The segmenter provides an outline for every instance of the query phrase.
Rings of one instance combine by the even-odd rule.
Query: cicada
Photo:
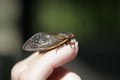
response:
[[[44,32],[40,32],[38,33],[37,33],[31,37],[31,38],[26,41],[22,48],[27,51],[38,51],[42,52],[51,50],[60,46],[64,44],[74,44],[73,40],[71,43],[71,40],[75,38],[74,34],[73,34],[69,32],[62,32],[58,34],[48,33]]]

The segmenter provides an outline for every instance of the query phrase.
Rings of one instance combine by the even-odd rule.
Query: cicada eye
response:
[[[67,33],[69,37],[73,34],[69,32]]]

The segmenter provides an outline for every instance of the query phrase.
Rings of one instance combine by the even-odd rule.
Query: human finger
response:
[[[60,66],[73,59],[77,55],[78,49],[78,45],[77,42],[74,48],[70,48],[72,47],[69,45],[64,46],[58,49],[56,53],[56,49],[50,51],[45,53],[44,55],[41,56],[43,57],[39,56],[31,61],[27,66],[27,68],[22,72],[20,76],[21,80],[26,80],[26,78],[30,80],[46,80],[50,75],[53,71],[54,69]]]
[[[27,67],[27,65],[28,63],[39,55],[40,56],[39,52],[35,52],[35,53],[31,55],[27,58],[21,61],[20,61],[14,65],[14,66],[11,71],[11,80],[18,80],[18,78],[21,72],[23,72]],[[42,54],[41,53],[41,55],[42,55]]]
[[[76,74],[75,73],[68,70],[62,67],[58,67],[58,69],[57,67],[49,77],[47,80],[54,80],[52,79],[57,80],[81,80],[81,78]]]

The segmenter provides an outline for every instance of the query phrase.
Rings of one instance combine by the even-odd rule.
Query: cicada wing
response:
[[[36,34],[31,37],[31,38],[26,41],[22,48],[27,51],[36,51],[37,50],[39,45],[38,46],[39,40],[41,37],[42,37],[43,33],[36,33]]]
[[[54,34],[50,34],[43,32],[39,32],[41,33],[37,33],[34,35],[27,41],[26,42],[23,46],[23,49],[27,51],[44,51],[50,49],[48,48],[59,43],[63,41],[62,40],[65,38],[61,36],[61,37]]]

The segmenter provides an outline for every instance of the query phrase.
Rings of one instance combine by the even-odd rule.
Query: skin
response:
[[[76,74],[62,67],[62,65],[67,63],[68,62],[72,60],[76,57],[78,50],[78,44],[74,45],[73,44],[74,48],[73,47],[72,49],[70,45],[66,45],[56,49],[50,51],[45,53],[46,54],[39,54],[39,52],[36,52],[27,58],[19,62],[15,65],[14,66],[11,71],[11,80],[81,80],[79,76]],[[57,54],[56,52],[57,49]]]

